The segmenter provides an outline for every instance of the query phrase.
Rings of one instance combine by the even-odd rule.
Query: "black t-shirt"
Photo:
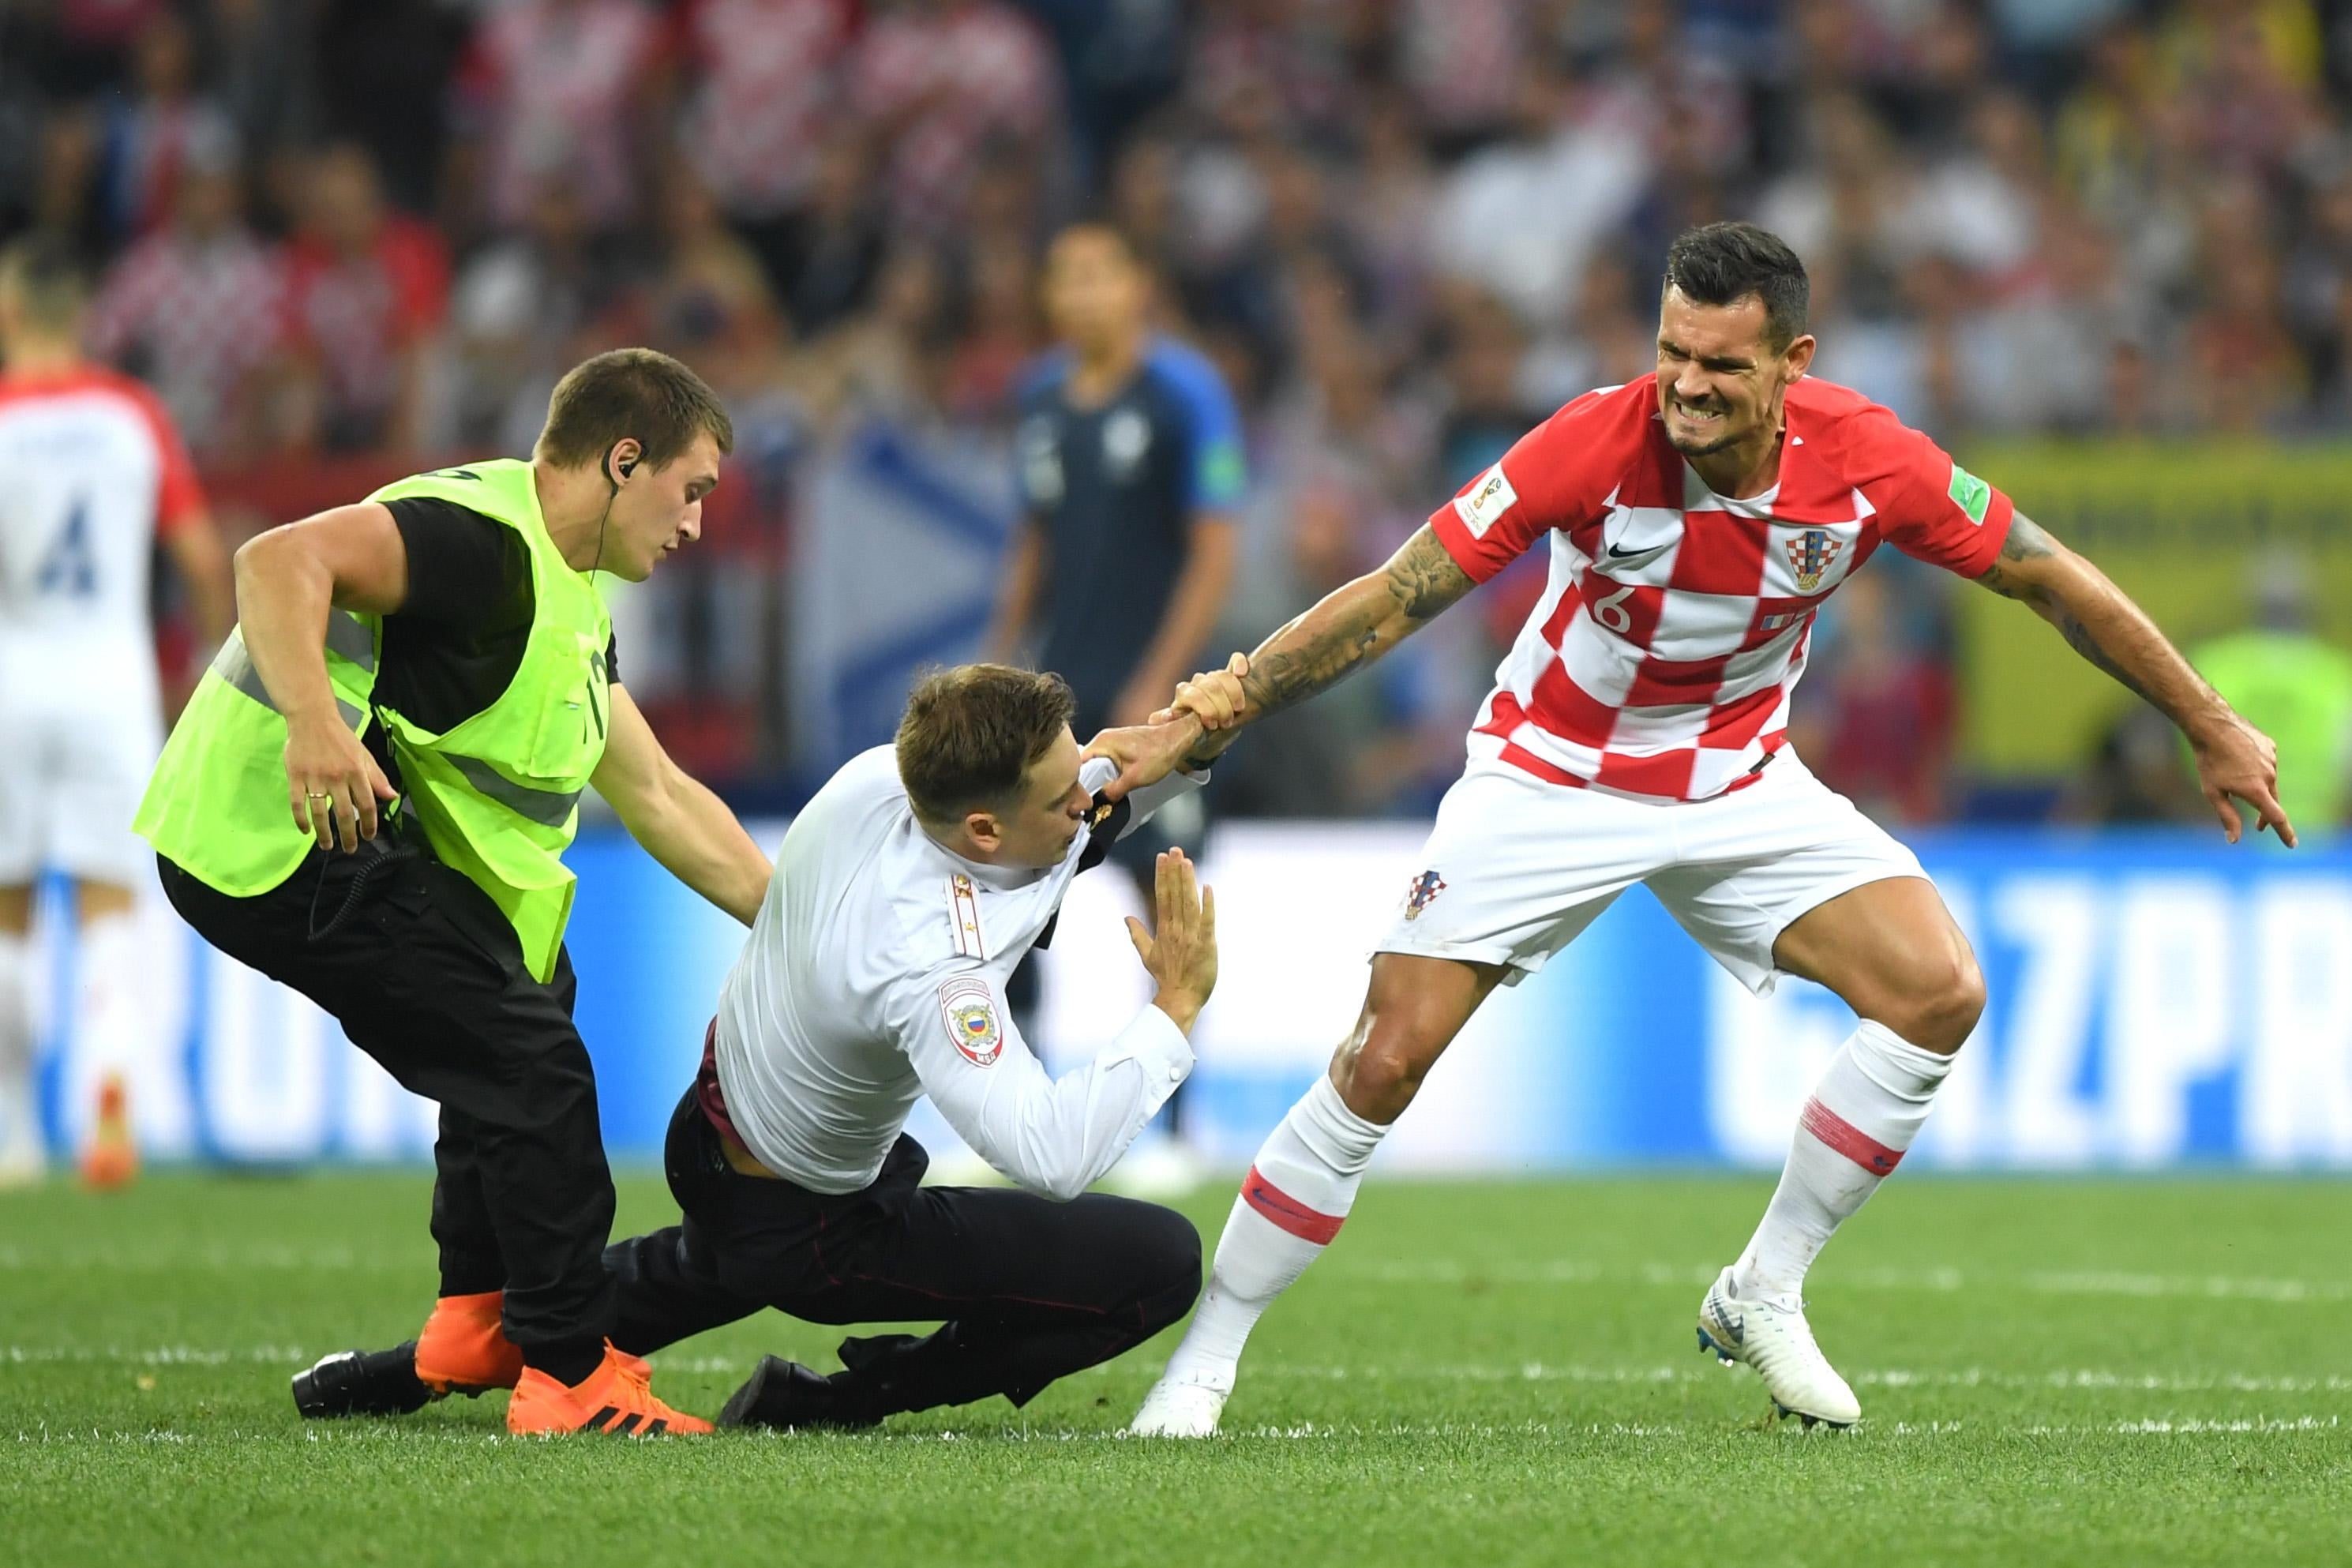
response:
[[[400,609],[384,617],[375,700],[426,729],[442,733],[492,705],[510,684],[522,661],[535,604],[528,547],[516,530],[460,504],[436,498],[410,497],[386,502],[403,539],[407,559],[407,595]],[[396,778],[381,726],[371,726],[366,741],[381,764]],[[608,642],[606,662],[610,681],[619,682],[616,641]]]

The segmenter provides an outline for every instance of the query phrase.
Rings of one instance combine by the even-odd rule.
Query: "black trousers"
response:
[[[1199,1234],[1185,1216],[1157,1205],[1092,1193],[1065,1204],[1014,1190],[920,1187],[929,1159],[914,1139],[900,1137],[873,1185],[852,1194],[819,1194],[777,1179],[741,1175],[726,1163],[717,1133],[690,1089],[673,1117],[666,1146],[667,1176],[682,1210],[682,1224],[616,1244],[605,1255],[620,1297],[613,1339],[620,1349],[640,1355],[768,1307],[818,1323],[944,1321],[937,1333],[851,1342],[836,1383],[873,1416],[1003,1395],[1019,1406],[1058,1378],[1116,1357],[1183,1316],[1201,1289]]]
[[[394,844],[387,834],[352,855],[314,851],[278,889],[246,899],[225,896],[159,856],[164,891],[185,921],[218,950],[307,995],[340,1021],[347,1036],[407,1089],[441,1104],[431,1227],[439,1248],[443,1295],[505,1289],[504,1329],[530,1364],[573,1369],[610,1333],[614,1295],[601,1256],[611,1231],[615,1199],[603,1148],[591,1059],[571,1017],[576,983],[565,953],[546,984],[529,974],[512,928],[481,889],[416,847]]]

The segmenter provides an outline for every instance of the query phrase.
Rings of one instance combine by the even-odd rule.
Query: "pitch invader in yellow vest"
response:
[[[413,1350],[421,1397],[509,1387],[511,1431],[707,1432],[653,1395],[645,1364],[610,1347],[614,1289],[601,1258],[614,1214],[589,1058],[571,1016],[576,984],[562,942],[574,886],[562,858],[576,832],[580,793],[593,785],[635,838],[680,879],[748,925],[770,879],[771,864],[722,803],[668,758],[625,690],[597,573],[643,581],[667,554],[693,542],[733,432],[718,397],[687,365],[636,348],[590,358],[559,382],[532,457],[435,470],[255,538],[235,558],[239,623],[172,733],[134,825],[156,849],[165,889],[184,919],[218,949],[310,996],[404,1087],[442,1105],[431,1227],[440,1252],[440,1296]]]

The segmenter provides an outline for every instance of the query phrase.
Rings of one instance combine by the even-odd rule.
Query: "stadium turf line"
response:
[[[1864,1401],[1865,1426],[1845,1436],[1759,1425],[1761,1386],[1698,1355],[1690,1323],[1702,1286],[1741,1243],[1769,1188],[1759,1180],[1662,1176],[1520,1184],[1372,1182],[1331,1255],[1265,1321],[1219,1441],[1190,1446],[1116,1438],[1171,1342],[1055,1387],[1021,1413],[1001,1404],[897,1421],[877,1437],[749,1436],[667,1444],[514,1442],[502,1436],[500,1397],[447,1402],[402,1422],[299,1423],[285,1380],[323,1352],[413,1334],[432,1286],[424,1176],[404,1173],[275,1178],[164,1175],[108,1198],[58,1187],[0,1195],[0,1564],[630,1563],[946,1564],[1635,1563],[2340,1563],[2352,1559],[2352,1356],[2336,1329],[2352,1300],[2352,1184],[2315,1179],[1979,1181],[1909,1176],[1889,1185],[1835,1245],[1811,1283],[1815,1326]],[[656,1361],[667,1396],[709,1414],[764,1350],[830,1365],[838,1331],[766,1316],[682,1344]],[[623,1226],[667,1220],[656,1180],[623,1180]],[[1228,1197],[1212,1189],[1189,1208],[1213,1240]]]

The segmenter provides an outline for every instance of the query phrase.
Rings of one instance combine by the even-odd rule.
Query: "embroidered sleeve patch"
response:
[[[1474,538],[1481,538],[1518,500],[1516,492],[1497,462],[1469,490],[1455,498],[1452,503],[1458,515]]]
[[[984,980],[960,978],[945,982],[938,992],[945,1027],[957,1050],[975,1065],[983,1068],[992,1066],[1001,1054],[1004,1037],[993,992]]]
[[[1948,494],[1951,500],[1966,513],[1973,524],[1980,527],[1985,521],[1992,490],[1989,484],[1954,463]]]

